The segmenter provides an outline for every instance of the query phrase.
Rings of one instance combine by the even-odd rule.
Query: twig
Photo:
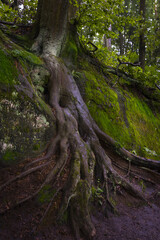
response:
[[[118,68],[119,70],[120,65],[124,64],[134,66],[140,66],[140,62],[136,63],[126,62],[122,62],[119,58],[117,59],[119,63],[116,68],[116,73],[118,73]]]
[[[159,85],[155,83],[155,85],[158,89],[159,91],[160,89],[160,85]]]
[[[95,45],[90,41],[86,44],[88,44],[92,45],[95,49],[94,50],[90,50],[90,52],[94,52],[98,50],[98,47]]]
[[[17,176],[7,181],[7,182],[0,186],[0,189],[1,191],[10,184],[22,178],[26,177],[26,176],[39,170],[44,167],[45,167],[51,163],[52,162],[48,162],[46,163],[41,165],[30,169],[24,172],[23,172]]]

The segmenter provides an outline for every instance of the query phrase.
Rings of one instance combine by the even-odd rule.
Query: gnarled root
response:
[[[71,220],[75,234],[76,239],[80,239],[82,233],[87,239],[91,239],[96,233],[90,217],[89,207],[89,203],[92,193],[92,186],[96,187],[95,170],[96,164],[100,167],[102,174],[101,181],[103,181],[105,186],[104,190],[107,206],[114,212],[115,208],[110,200],[110,185],[121,187],[125,191],[134,196],[144,201],[147,201],[147,197],[141,190],[115,170],[112,161],[107,152],[108,147],[112,151],[116,162],[117,153],[123,159],[129,159],[132,163],[129,170],[130,172],[133,164],[152,169],[160,170],[160,163],[155,161],[149,160],[135,156],[122,148],[116,149],[116,142],[100,130],[90,115],[73,78],[68,72],[64,65],[52,56],[47,55],[43,57],[51,74],[50,85],[50,104],[54,109],[57,121],[56,133],[49,146],[45,156],[30,163],[26,166],[28,169],[12,179],[0,186],[1,191],[11,185],[15,182],[23,179],[27,176],[49,165],[50,161],[42,164],[43,160],[51,159],[52,155],[56,155],[54,166],[50,169],[38,190],[18,202],[16,206],[29,200],[36,196],[46,185],[50,184],[51,188],[57,188],[45,210],[42,220],[46,219],[59,192],[62,192],[59,206],[56,214],[58,219],[62,218],[65,212],[69,210]],[[36,163],[41,164],[33,168],[29,168]],[[64,178],[64,171],[68,172]],[[13,203],[9,209],[15,206]],[[69,161],[69,167],[67,164]]]

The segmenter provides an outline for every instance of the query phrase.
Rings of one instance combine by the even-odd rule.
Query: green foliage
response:
[[[79,31],[82,34],[89,37],[91,39],[97,35],[98,34],[102,36],[105,32],[109,38],[110,34],[108,30],[108,29],[113,23],[120,27],[119,22],[120,12],[123,12],[123,0],[110,1],[100,0],[87,0],[81,2],[78,9],[79,13],[78,15]]]
[[[31,23],[35,21],[35,16],[36,16],[38,0],[24,0],[23,4],[20,5],[17,10],[12,8],[8,5],[4,4],[0,1],[0,19],[2,19],[4,21],[20,23],[25,23],[23,24]],[[9,1],[10,3],[13,1]]]
[[[145,192],[146,188],[146,187],[143,180],[140,180],[139,185],[141,186],[142,190],[142,192]]]
[[[154,150],[150,150],[150,149],[146,147],[142,148],[144,149],[144,152],[145,150],[148,155],[157,156],[157,154]]]
[[[150,87],[155,87],[155,84],[159,82],[160,77],[160,73],[155,65],[145,66],[145,70],[143,71],[141,67],[137,66],[132,66],[129,64],[121,64],[118,69],[123,71],[129,75],[131,77],[136,80],[137,80],[144,85]],[[120,56],[119,59],[123,62],[127,62],[131,63],[138,62],[138,55],[134,52],[129,51],[127,54],[128,55]],[[116,54],[114,60],[115,65],[114,65],[115,67],[118,66],[118,61],[116,61]]]
[[[133,78],[137,79],[138,80],[143,84],[146,86],[151,87],[155,87],[155,84],[159,81],[160,77],[160,73],[158,70],[157,72],[157,67],[155,66],[145,66],[145,70],[143,72],[142,69],[140,67],[132,68],[129,69],[129,74],[132,74]]]
[[[97,182],[98,186],[94,187],[96,186],[92,186],[91,191],[91,196],[92,196],[91,200],[95,202],[93,203],[97,203],[101,206],[104,200],[103,194],[104,192],[102,188],[100,188],[99,184],[100,186],[100,181],[98,178]]]
[[[108,66],[116,67],[118,64],[117,56],[117,52],[112,50],[108,50],[108,49],[99,44],[98,46],[97,44],[98,49],[95,54],[95,55],[100,61],[104,63]]]
[[[92,190],[92,196],[94,200],[95,201],[97,201],[101,206],[102,204],[103,199],[104,199],[102,195],[103,191],[102,189],[98,187],[99,188],[96,188],[92,186],[91,192]]]
[[[0,19],[4,20],[2,21],[14,22],[15,19],[17,19],[17,21],[20,21],[20,18],[18,14],[18,11],[13,9],[9,6],[5,4],[3,4],[0,0]]]
[[[35,21],[36,11],[37,13],[37,8],[38,0],[24,0],[24,7],[22,11],[21,9],[21,22],[25,23],[30,22],[30,23]]]

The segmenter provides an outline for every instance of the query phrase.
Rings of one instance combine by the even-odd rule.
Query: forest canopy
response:
[[[94,53],[99,59],[106,62],[106,64],[116,67],[118,64],[117,56],[124,62],[142,62],[144,73],[142,74],[141,68],[130,69],[130,73],[136,78],[141,80],[145,79],[146,81],[150,78],[149,84],[154,84],[159,78],[159,71],[157,71],[159,67],[159,36],[160,32],[159,27],[159,15],[160,7],[157,1],[153,1],[149,0],[145,1],[140,0],[136,1],[118,0],[113,1],[97,0],[92,1],[90,0],[82,1],[72,0],[71,2],[75,7],[76,14],[71,21],[76,22],[80,41],[90,50],[94,50],[93,44],[88,44],[88,42],[92,42],[99,49]],[[1,1],[0,6],[0,17],[2,21],[11,22],[17,24],[30,24],[35,22],[36,18],[37,7],[38,1],[22,0],[16,1],[8,0],[6,5],[6,1]],[[140,45],[140,40],[143,32],[144,40],[142,45]],[[143,59],[139,59],[140,55],[144,55]],[[145,17],[143,11],[142,6],[145,8]],[[128,73],[128,69],[121,65]],[[146,5],[144,7],[142,2]]]

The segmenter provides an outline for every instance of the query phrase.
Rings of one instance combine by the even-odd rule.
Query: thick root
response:
[[[41,164],[38,166],[27,170],[0,186],[1,191],[11,184],[49,165],[51,161],[45,163],[41,163],[55,155],[56,162],[45,176],[43,182],[38,190],[16,203],[16,205],[11,205],[10,209],[34,198],[41,190],[44,186],[49,184],[57,189],[50,201],[41,220],[42,223],[47,217],[58,194],[62,192],[57,217],[59,219],[63,217],[65,211],[69,210],[70,216],[75,234],[76,239],[80,239],[81,235],[85,235],[86,239],[90,239],[94,237],[96,233],[95,228],[92,223],[89,210],[89,201],[92,193],[91,189],[97,180],[94,175],[96,164],[100,167],[102,174],[102,179],[105,192],[106,204],[109,209],[115,212],[115,208],[110,200],[109,185],[110,184],[122,187],[128,193],[146,202],[147,196],[134,185],[116,171],[112,163],[112,160],[107,153],[108,148],[115,152],[115,163],[116,161],[117,153],[122,159],[129,160],[129,166],[127,176],[132,172],[132,164],[158,171],[160,171],[160,163],[152,160],[146,159],[133,155],[123,148],[117,148],[117,143],[111,138],[100,130],[92,118],[82,98],[74,80],[64,65],[51,55],[43,56],[47,66],[51,74],[50,85],[50,98],[49,102],[52,108],[54,108],[56,119],[56,134],[52,140],[48,148],[45,156],[26,165],[27,169],[34,164]],[[63,172],[67,167],[69,171],[65,183],[61,183],[60,178]],[[66,165],[70,154],[69,167]],[[2,210],[1,213],[3,213],[7,210]]]
[[[1,191],[9,185],[20,179],[21,179],[37,171],[38,171],[43,168],[49,165],[51,162],[47,162],[47,163],[41,165],[30,169],[24,172],[23,172],[17,176],[11,179],[2,185],[0,187],[0,191]]]
[[[70,212],[71,220],[73,225],[73,229],[76,237],[76,239],[80,239],[80,231],[87,239],[91,239],[95,236],[96,232],[94,225],[92,223],[89,212],[88,207],[88,203],[90,196],[90,188],[85,180],[81,180],[77,185],[76,194],[72,199],[70,203]]]

